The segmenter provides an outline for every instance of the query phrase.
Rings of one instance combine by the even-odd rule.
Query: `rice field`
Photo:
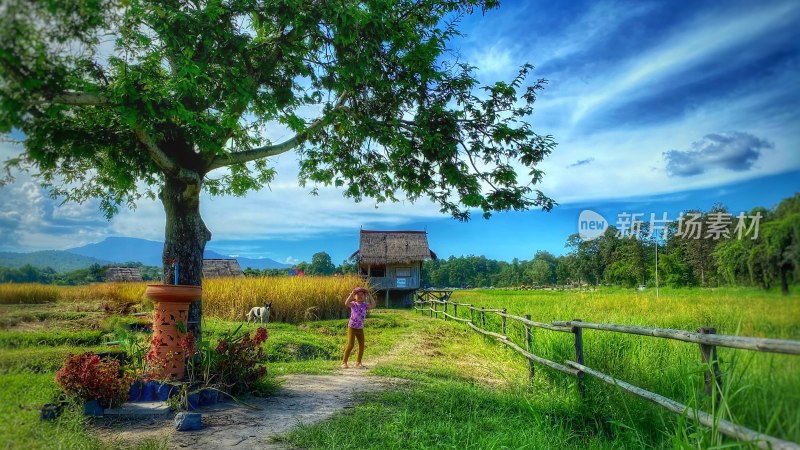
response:
[[[703,394],[703,372],[698,345],[665,339],[585,329],[582,334],[585,365],[625,381],[705,411],[719,410],[722,418],[783,439],[800,443],[800,356],[718,348],[723,377],[723,402],[718,406]],[[637,292],[632,290],[608,289],[593,291],[456,291],[451,300],[491,308],[506,308],[510,314],[520,315],[531,314],[533,320],[543,322],[578,319],[588,322],[626,324],[680,329],[693,331],[701,327],[713,327],[721,334],[800,340],[800,299],[796,294],[785,298],[779,294],[744,288],[718,289],[664,289],[656,299],[655,291]],[[642,430],[656,430],[655,423],[677,423],[677,417],[630,396],[597,380],[588,380],[588,402],[596,414],[603,416],[619,415],[619,406],[626,405],[633,422],[639,423]],[[533,353],[557,362],[575,359],[573,334],[536,329],[533,333]],[[715,433],[695,433],[692,427],[671,427],[678,430],[677,442],[686,442],[693,447],[706,448],[728,442]],[[569,377],[540,367],[536,374],[547,380],[547,386],[563,386]],[[508,320],[508,335],[524,348],[524,327],[516,321]],[[487,312],[487,330],[501,332],[501,318]],[[459,307],[459,317],[472,317],[475,324],[480,322],[479,314]]]
[[[341,318],[347,313],[344,306],[344,301],[353,288],[364,284],[361,278],[356,276],[328,277],[320,276],[305,276],[299,277],[216,278],[205,281],[203,285],[203,311],[205,316],[229,320],[242,320],[251,307],[272,303],[271,310],[273,320],[291,323],[314,320]]]
[[[294,323],[343,317],[346,313],[343,303],[353,288],[365,284],[360,277],[351,275],[338,277],[311,276],[297,277],[236,277],[207,279],[203,283],[203,307],[204,317],[241,321],[250,308],[272,302],[272,320]],[[56,302],[101,302],[109,312],[126,312],[132,309],[151,309],[152,304],[143,297],[147,283],[103,283],[81,286],[56,286],[36,284],[0,284],[0,304],[36,304]]]

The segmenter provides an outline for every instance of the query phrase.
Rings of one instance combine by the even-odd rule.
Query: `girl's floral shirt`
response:
[[[354,301],[350,303],[351,310],[351,314],[348,326],[355,329],[362,329],[364,325],[363,322],[365,318],[368,307],[368,303],[366,302],[358,303]]]

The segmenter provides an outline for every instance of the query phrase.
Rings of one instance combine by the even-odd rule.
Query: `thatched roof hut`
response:
[[[379,264],[383,265],[396,264],[405,264],[437,258],[435,253],[429,249],[426,231],[384,231],[360,230],[360,245],[358,250],[352,254],[351,258],[356,258],[360,264]]]
[[[105,280],[109,282],[140,282],[144,280],[139,269],[134,267],[111,267],[106,270],[105,276]]]
[[[244,274],[237,260],[235,259],[204,259],[202,273],[204,278],[227,277],[244,277]]]
[[[411,306],[413,299],[413,294],[420,286],[423,261],[437,258],[436,254],[430,250],[426,231],[378,231],[361,229],[359,249],[350,256],[357,260],[360,274],[369,280],[370,286],[376,290],[383,297],[387,308],[391,304],[406,306]]]

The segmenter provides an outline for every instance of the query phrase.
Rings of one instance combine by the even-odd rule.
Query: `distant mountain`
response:
[[[293,265],[281,263],[271,259],[267,258],[248,258],[238,257],[236,258],[240,265],[244,269],[249,268],[262,270],[265,269],[274,269],[291,268]]]
[[[14,268],[18,268],[27,264],[32,266],[41,268],[50,267],[59,272],[65,272],[85,268],[94,264],[104,265],[111,264],[111,261],[73,253],[66,251],[47,250],[27,253],[0,252],[0,267]]]
[[[67,252],[120,263],[137,261],[149,266],[162,266],[162,261],[163,243],[159,242],[135,238],[119,237],[110,237],[100,242],[66,250]]]
[[[104,241],[66,250],[75,254],[121,263],[135,261],[152,266],[160,266],[162,262],[163,242],[125,237],[108,237]],[[254,269],[277,268],[288,268],[292,265],[283,264],[268,258],[244,258],[236,258],[243,269],[249,267]],[[210,259],[231,259],[230,257],[206,248],[203,258]]]

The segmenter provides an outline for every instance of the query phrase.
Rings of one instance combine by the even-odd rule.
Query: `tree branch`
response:
[[[244,151],[221,155],[217,155],[210,163],[208,167],[209,171],[219,168],[237,164],[244,163],[263,158],[278,155],[294,149],[304,142],[314,133],[327,125],[330,120],[330,115],[334,112],[343,109],[344,104],[349,97],[349,94],[343,92],[337,100],[332,111],[327,115],[321,116],[305,129],[286,141],[277,144],[264,146]]]
[[[101,95],[82,92],[65,92],[57,95],[52,98],[41,101],[40,103],[49,103],[76,106],[107,106],[112,104],[109,99]]]
[[[195,184],[199,185],[201,181],[200,175],[196,172],[184,168],[179,165],[164,152],[141,126],[138,125],[134,127],[134,131],[139,141],[147,148],[148,152],[159,167],[168,174],[185,182],[191,184]]]

